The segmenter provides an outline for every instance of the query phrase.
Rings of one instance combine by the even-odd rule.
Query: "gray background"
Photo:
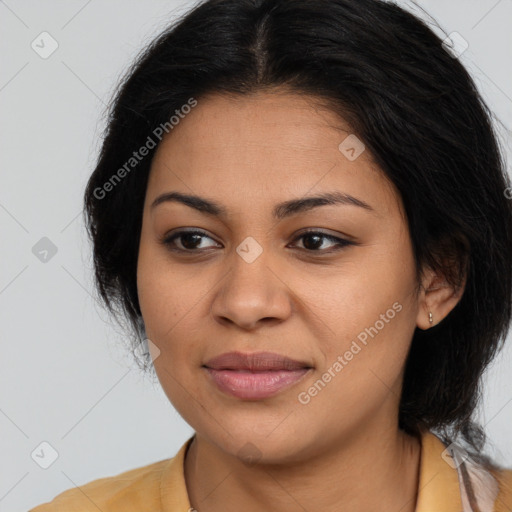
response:
[[[67,488],[173,456],[193,431],[172,407],[158,384],[142,376],[123,347],[123,336],[94,299],[90,250],[80,213],[84,186],[95,162],[103,124],[102,113],[118,78],[135,56],[172,18],[188,10],[193,2],[100,0],[63,1],[0,1],[0,106],[2,114],[0,145],[1,176],[0,197],[1,252],[0,291],[1,356],[0,361],[0,511],[22,511],[53,498]],[[447,34],[457,31],[470,45],[460,58],[475,77],[483,96],[505,126],[498,128],[510,162],[512,117],[512,0],[434,1],[418,3],[438,21]],[[490,452],[502,463],[512,466],[512,347],[510,343],[487,373],[481,420],[491,440]],[[30,45],[45,30],[58,44],[57,50],[44,60]],[[44,236],[58,249],[41,262],[32,249]],[[39,465],[50,462],[51,450],[40,443],[47,442],[58,452],[58,458],[45,470]],[[403,3],[422,17],[421,11],[411,2]],[[45,453],[37,464],[30,454]],[[46,38],[45,49],[49,50],[51,41]]]

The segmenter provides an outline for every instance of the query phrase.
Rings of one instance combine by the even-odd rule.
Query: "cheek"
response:
[[[354,262],[345,262],[339,271],[334,270],[330,276],[309,280],[303,296],[318,317],[333,340],[349,340],[376,323],[380,333],[388,332],[398,327],[406,317],[410,320],[413,296],[410,291],[415,287],[413,273],[403,268],[405,264],[394,259],[391,252],[381,258],[367,258],[363,255],[354,256]]]
[[[182,266],[172,265],[164,251],[157,247],[145,243],[142,238],[138,259],[137,280],[139,302],[147,336],[159,348],[158,356],[154,361],[155,370],[164,390],[172,403],[185,404],[191,395],[181,395],[180,384],[185,385],[189,393],[194,393],[196,379],[193,372],[201,365],[202,354],[200,343],[204,336],[200,332],[204,327],[204,318],[209,315],[209,306],[206,299],[213,283],[208,279],[208,272],[186,272]]]
[[[323,353],[322,364],[318,367],[314,378],[297,391],[302,394],[297,397],[310,418],[315,418],[332,431],[349,430],[377,417],[384,404],[398,403],[403,371],[415,325],[411,320],[413,310],[403,297],[384,288],[381,294],[364,288],[345,289],[346,294],[332,292],[337,304],[336,314],[329,313],[329,301],[324,298],[325,310],[316,309],[325,322],[330,322],[325,341],[318,345]]]
[[[324,326],[322,340],[318,335],[319,347],[323,353],[325,370],[333,366],[340,356],[343,360],[343,373],[350,376],[352,382],[356,383],[367,379],[372,368],[392,383],[404,363],[415,326],[414,319],[414,311],[403,290],[399,288],[393,289],[387,287],[368,289],[361,281],[351,286],[346,281],[342,291],[337,289],[325,290],[323,295],[319,295],[314,304],[314,311]]]
[[[137,268],[137,287],[139,302],[147,333],[149,338],[153,337],[157,345],[164,344],[179,324],[181,319],[190,311],[198,300],[197,288],[191,284],[191,280],[183,275],[176,266],[171,265],[163,250],[146,242],[143,235],[139,252]]]
[[[376,244],[371,251],[362,251],[343,267],[343,271],[321,283],[312,281],[308,292],[309,302],[324,328],[325,337],[321,348],[324,358],[322,370],[345,376],[333,380],[359,397],[374,391],[378,394],[394,386],[402,371],[416,325],[416,309],[414,299],[415,275],[412,256],[407,243],[401,244]],[[339,365],[333,368],[340,355],[343,360],[341,370]],[[371,390],[375,384],[382,389]]]
[[[138,297],[147,336],[158,348],[157,357],[153,359],[154,368],[163,390],[171,403],[187,421],[194,421],[187,416],[190,412],[190,396],[196,396],[198,391],[195,387],[195,380],[191,372],[195,362],[199,367],[198,350],[194,340],[198,337],[194,335],[198,323],[194,319],[194,314],[201,305],[200,300],[189,278],[185,280],[183,273],[179,273],[154,250],[141,244],[139,255],[137,274]]]

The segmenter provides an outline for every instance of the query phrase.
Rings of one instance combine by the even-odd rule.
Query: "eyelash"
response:
[[[294,242],[309,235],[319,235],[324,238],[337,243],[337,247],[333,249],[332,248],[328,250],[322,249],[318,250],[306,249],[299,248],[302,250],[311,253],[331,253],[339,251],[348,246],[357,245],[355,242],[350,241],[327,234],[320,231],[312,230],[304,231],[292,241]],[[191,254],[195,252],[197,253],[201,251],[201,249],[183,249],[177,248],[174,244],[174,240],[188,234],[194,234],[209,238],[213,240],[211,237],[204,232],[197,230],[182,230],[162,239],[161,242],[164,245],[170,250],[174,252],[186,253]]]

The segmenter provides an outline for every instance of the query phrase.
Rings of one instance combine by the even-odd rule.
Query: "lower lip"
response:
[[[262,399],[274,395],[297,382],[303,378],[305,374],[309,372],[310,368],[306,368],[295,370],[260,371],[256,372],[229,370],[217,370],[205,367],[219,389],[224,392],[233,396],[244,399]]]

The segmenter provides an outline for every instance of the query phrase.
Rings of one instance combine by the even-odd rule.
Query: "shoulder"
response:
[[[160,502],[160,485],[162,473],[173,459],[166,459],[151,464],[126,471],[119,474],[98,479],[90,482],[67,490],[59,494],[50,502],[39,505],[28,512],[98,512],[131,511],[159,510]]]
[[[491,471],[498,483],[499,492],[495,504],[495,508],[496,512],[508,512],[512,510],[512,468],[502,468]]]

